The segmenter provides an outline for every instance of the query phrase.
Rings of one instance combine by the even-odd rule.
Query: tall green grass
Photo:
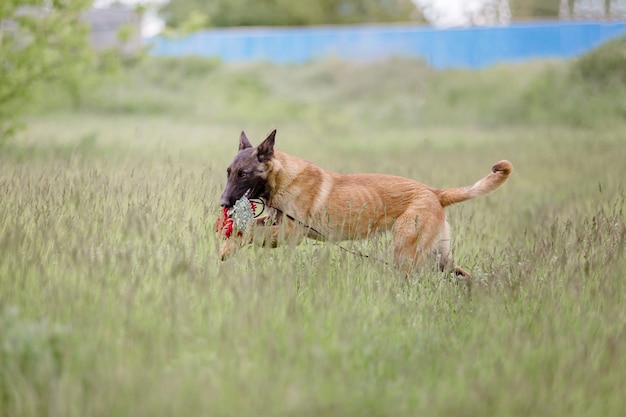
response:
[[[582,126],[566,118],[499,120],[484,109],[509,115],[555,67],[574,75],[582,63],[538,63],[471,72],[434,73],[419,62],[399,60],[367,66],[330,61],[286,68],[262,64],[234,66],[199,60],[147,65],[103,81],[101,90],[93,89],[73,111],[61,104],[62,96],[46,94],[24,133],[0,150],[0,416],[123,416],[222,415],[226,416],[477,415],[539,415],[620,416],[625,414],[626,362],[625,204],[626,152],[623,123],[613,114],[592,113]],[[225,169],[234,154],[242,127],[256,143],[271,127],[278,127],[277,147],[339,172],[379,172],[408,176],[437,187],[467,185],[486,174],[493,162],[508,157],[516,167],[510,182],[490,196],[448,208],[456,261],[475,275],[471,290],[429,267],[407,278],[388,265],[387,235],[343,245],[373,255],[362,259],[325,242],[273,249],[245,248],[229,261],[220,262],[214,228]],[[519,85],[503,90],[507,74],[518,75]],[[569,85],[572,90],[589,88],[580,78]],[[605,104],[616,100],[612,91],[603,92]]]

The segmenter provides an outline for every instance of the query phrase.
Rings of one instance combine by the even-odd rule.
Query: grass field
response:
[[[459,71],[435,73],[419,62],[401,60],[369,65],[353,65],[331,60],[291,68],[259,64],[237,66],[199,60],[150,62],[95,82],[74,108],[56,88],[45,89],[22,134],[0,148],[0,416],[516,416],[626,416],[626,217],[624,210],[626,175],[626,73],[612,67],[589,65],[603,53],[575,62],[534,63],[493,68],[480,73]],[[407,279],[384,262],[357,257],[331,244],[313,243],[271,250],[248,248],[221,264],[214,229],[226,168],[235,152],[241,128],[256,144],[271,128],[278,128],[277,147],[339,172],[378,172],[408,176],[437,187],[468,185],[488,173],[493,161],[511,159],[516,170],[507,184],[492,195],[448,208],[456,262],[474,274],[472,291],[437,272],[426,270]],[[388,260],[385,235],[343,245]]]

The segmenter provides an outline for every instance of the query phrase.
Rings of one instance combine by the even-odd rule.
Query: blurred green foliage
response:
[[[225,64],[218,60],[197,57],[175,58],[148,58],[129,65],[121,65],[118,72],[94,73],[83,77],[90,87],[83,89],[78,102],[70,102],[69,97],[56,87],[42,94],[38,112],[62,109],[72,105],[78,110],[98,113],[173,114],[185,118],[201,117],[205,120],[218,122],[238,120],[248,123],[254,120],[270,120],[275,123],[300,121],[330,129],[353,125],[398,126],[521,126],[557,124],[563,126],[592,127],[621,122],[626,119],[626,59],[623,39],[617,39],[573,61],[543,61],[498,65],[482,71],[458,70],[435,71],[421,60],[401,58],[371,63],[355,63],[329,58],[302,65],[277,65],[261,62],[238,65]]]
[[[0,143],[4,143],[19,125],[19,117],[40,82],[55,80],[62,82],[65,90],[77,95],[77,83],[85,65],[91,58],[87,41],[87,27],[80,18],[81,13],[92,4],[87,0],[44,1],[40,0],[4,0],[0,7]]]
[[[409,0],[321,0],[313,2],[282,0],[218,0],[207,2],[200,0],[171,0],[161,9],[169,27],[185,30],[191,28],[197,31],[199,22],[206,26],[273,26],[327,24],[377,22],[390,22],[419,20],[422,16],[413,2]]]
[[[605,0],[590,2],[571,0],[509,0],[511,12],[514,19],[542,18],[547,19],[556,18],[560,17],[563,8],[567,18],[567,14],[572,17],[576,5],[581,6],[581,9],[587,9],[583,14],[593,15],[597,18],[609,18],[609,11],[613,8],[618,9],[619,5],[612,0]]]
[[[539,76],[530,84],[519,101],[510,106],[506,121],[518,119],[530,123],[536,122],[545,123],[557,121],[574,126],[585,127],[597,127],[604,126],[608,123],[619,122],[626,120],[626,49],[625,39],[621,38],[608,43],[575,60],[566,66],[554,65]]]
[[[166,20],[171,32],[187,33],[210,27],[247,26],[293,26],[323,24],[369,23],[392,22],[423,21],[422,10],[411,0],[321,0],[314,2],[295,2],[287,0],[216,0],[209,2],[198,0],[171,0],[162,7],[162,14]],[[567,6],[571,12],[574,7],[575,0],[568,0],[565,5],[561,0],[509,0],[509,6],[513,19],[545,18],[559,18],[561,7]],[[605,0],[605,7],[608,11],[610,0]]]
[[[540,18],[559,17],[559,7],[562,0],[510,0],[510,6],[512,14],[514,18],[524,18],[533,17]],[[573,6],[574,0],[569,0],[570,7]]]

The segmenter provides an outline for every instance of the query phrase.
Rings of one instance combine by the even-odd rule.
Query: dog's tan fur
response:
[[[281,232],[287,237],[295,236],[298,241],[300,236],[336,241],[368,238],[372,233],[388,230],[392,230],[394,261],[398,267],[409,270],[425,263],[428,257],[439,257],[439,267],[443,270],[453,270],[460,275],[468,275],[465,271],[453,265],[450,256],[450,230],[444,210],[446,206],[488,194],[502,185],[509,177],[513,169],[512,164],[505,160],[497,162],[492,168],[492,172],[471,186],[458,188],[436,189],[408,178],[381,174],[341,174],[326,170],[310,162],[274,148],[274,130],[263,143],[257,147],[245,161],[240,161],[240,168],[233,162],[232,169],[255,169],[266,184],[267,193],[266,198],[269,206],[292,217],[297,223],[276,215],[276,224],[256,229],[253,234],[265,236],[260,239],[251,238],[259,243],[274,246],[280,242]],[[227,257],[238,245],[227,241],[222,248],[222,258]],[[243,131],[239,149],[250,147]]]

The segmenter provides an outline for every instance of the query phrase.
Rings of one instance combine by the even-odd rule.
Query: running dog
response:
[[[505,159],[494,164],[489,174],[472,185],[458,188],[437,189],[408,178],[381,174],[341,174],[326,170],[310,162],[275,149],[276,129],[259,146],[253,147],[243,131],[240,136],[238,152],[227,170],[227,182],[220,201],[221,206],[230,208],[243,196],[264,200],[271,213],[271,220],[257,225],[243,238],[228,239],[221,248],[222,261],[244,244],[254,242],[261,245],[274,247],[286,240],[300,242],[303,237],[333,241],[364,239],[374,233],[392,230],[393,259],[396,266],[409,272],[431,259],[437,260],[439,269],[468,277],[469,273],[453,264],[450,252],[450,228],[443,208],[447,206],[490,193],[506,182],[513,170],[512,164]]]

